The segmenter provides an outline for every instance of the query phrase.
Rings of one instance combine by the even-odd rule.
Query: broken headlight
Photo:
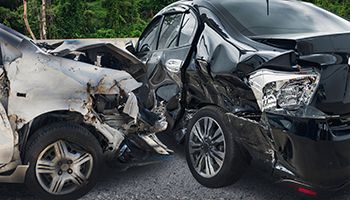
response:
[[[270,110],[284,109],[291,110],[296,110],[301,106],[308,105],[311,101],[313,96],[317,89],[319,81],[319,73],[313,70],[300,72],[286,72],[270,70],[266,69],[262,69],[257,71],[249,77],[249,83],[252,89],[260,107],[261,111]]]

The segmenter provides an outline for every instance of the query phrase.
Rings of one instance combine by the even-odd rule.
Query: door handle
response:
[[[176,73],[179,72],[182,65],[183,61],[178,59],[172,59],[168,60],[165,64],[165,65],[168,71]]]

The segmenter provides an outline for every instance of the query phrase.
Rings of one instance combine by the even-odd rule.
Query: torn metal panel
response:
[[[165,155],[169,155],[174,152],[173,151],[167,148],[154,134],[149,134],[151,135],[143,135],[142,137],[148,144],[154,148],[157,153]]]
[[[106,74],[99,82],[97,86],[92,86],[90,91],[92,95],[95,94],[117,94],[125,92],[128,93],[140,87],[142,84],[136,81],[134,78],[124,71],[121,71],[111,70],[112,73],[107,76]],[[119,90],[122,89],[122,91]]]
[[[135,123],[136,121],[136,119],[139,112],[139,109],[137,104],[138,104],[136,96],[135,97],[134,93],[130,93],[130,94],[126,103],[124,107],[123,112],[127,114],[133,118],[135,119]]]
[[[90,125],[92,125],[107,138],[109,142],[108,146],[109,146],[111,151],[114,152],[120,145],[123,141],[124,140],[124,136],[123,133],[122,133],[116,129],[111,127],[106,124],[102,123],[98,120],[95,117],[95,119],[91,121],[90,120],[86,121],[92,124]]]

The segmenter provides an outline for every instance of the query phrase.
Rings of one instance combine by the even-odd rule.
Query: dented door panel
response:
[[[240,77],[242,76],[241,71],[236,69],[244,62],[245,57],[240,55],[242,54],[238,48],[234,48],[231,43],[221,36],[211,27],[212,25],[204,24],[204,28],[198,42],[195,67],[188,67],[186,71],[187,92],[186,97],[188,107],[195,108],[202,102],[204,102],[218,105],[233,112],[242,112],[246,111],[259,113],[255,98],[250,88]],[[242,59],[241,63],[238,59]]]
[[[187,59],[189,59],[190,50],[192,46],[191,43],[194,37],[198,25],[192,13],[175,13],[177,12],[168,14],[163,17],[157,16],[150,24],[153,24],[162,18],[162,25],[159,31],[159,36],[155,36],[157,47],[153,47],[151,51],[147,52],[141,51],[135,53],[141,60],[145,62],[147,71],[144,77],[141,79],[144,85],[137,93],[145,105],[150,108],[159,103],[157,102],[164,102],[166,110],[167,119],[171,128],[173,127],[175,121],[181,117],[179,113],[181,109],[184,109],[184,105],[181,105],[183,88],[184,74],[185,69],[183,66]],[[141,36],[140,42],[142,42],[146,36]],[[191,25],[190,29],[187,28]]]
[[[182,68],[183,64],[186,59],[188,54],[191,47],[190,45],[186,45],[188,46],[178,47],[169,51],[165,50],[161,50],[153,52],[146,64],[147,72],[142,82],[145,84],[145,87],[141,88],[139,92],[141,98],[143,96],[142,101],[150,108],[162,101],[166,104],[166,115],[168,116],[167,120],[172,124],[171,122],[175,121],[178,117],[178,112],[181,107],[179,103],[181,97],[181,93],[183,89],[182,74]],[[143,95],[142,95],[145,91],[150,91]]]

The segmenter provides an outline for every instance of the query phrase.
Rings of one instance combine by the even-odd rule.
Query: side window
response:
[[[153,50],[155,47],[155,45],[157,37],[157,33],[161,17],[154,19],[148,27],[146,31],[144,33],[142,37],[139,41],[138,47],[137,50],[139,52],[143,52]]]
[[[196,28],[197,30],[197,25],[195,16],[193,14],[189,13],[187,13],[184,18],[181,28],[180,38],[179,39],[179,46],[184,45],[191,43],[195,33]]]
[[[169,15],[164,18],[164,20],[161,31],[160,36],[159,42],[158,49],[162,49],[169,48],[173,47],[177,45],[177,41],[179,33],[180,25],[182,17],[182,14],[176,14],[174,15]]]

